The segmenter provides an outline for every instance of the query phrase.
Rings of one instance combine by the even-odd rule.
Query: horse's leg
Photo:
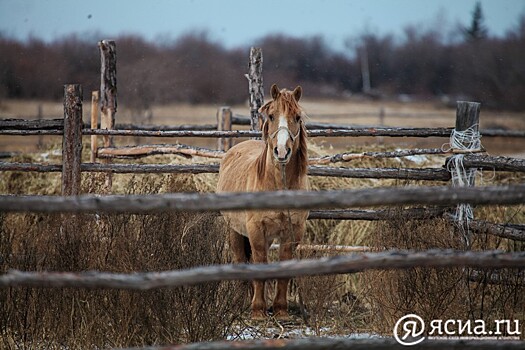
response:
[[[233,263],[245,263],[249,262],[249,258],[246,253],[245,246],[245,237],[232,229],[230,229],[229,236],[229,241],[230,249],[232,253]]]
[[[295,226],[293,228],[293,233],[288,233],[288,229],[281,237],[279,256],[280,261],[289,260],[293,258],[293,252],[297,246],[298,243],[302,237],[305,229],[305,225],[300,225],[299,227]],[[273,306],[274,316],[278,319],[289,319],[287,297],[288,286],[290,279],[286,278],[287,279],[278,279],[277,282],[275,298],[274,297]]]
[[[267,263],[267,250],[268,248],[264,232],[260,225],[254,224],[248,224],[247,226],[252,254],[253,262],[256,263]],[[266,313],[265,286],[265,280],[253,280],[253,297],[251,307],[251,319],[266,319]]]
[[[248,238],[238,233],[234,230],[230,228],[229,235],[229,243],[232,256],[233,263],[237,264],[250,262],[251,254],[249,242]],[[248,299],[251,303],[253,296],[253,284],[247,281],[242,282],[243,289],[247,290]]]

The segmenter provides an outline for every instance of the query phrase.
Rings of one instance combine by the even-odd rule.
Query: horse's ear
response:
[[[298,86],[294,89],[293,94],[293,95],[296,101],[299,101],[302,95],[302,87],[300,86]]]
[[[271,95],[274,100],[277,99],[280,94],[280,91],[277,85],[276,84],[272,84],[270,92],[271,92]]]

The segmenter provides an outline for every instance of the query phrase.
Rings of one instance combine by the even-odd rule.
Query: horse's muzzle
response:
[[[288,163],[291,157],[291,148],[287,147],[286,148],[280,147],[274,147],[273,154],[276,161],[282,164],[284,163],[284,164]]]

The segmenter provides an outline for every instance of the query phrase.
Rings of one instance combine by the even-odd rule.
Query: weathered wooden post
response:
[[[62,151],[62,195],[67,196],[80,194],[81,176],[82,131],[82,89],[81,85],[75,84],[73,85],[64,85],[64,129]]]
[[[259,112],[259,108],[263,105],[264,101],[263,78],[262,73],[263,57],[261,48],[252,47],[250,51],[249,71],[246,76],[249,82],[250,108],[251,124],[251,130],[259,130],[260,124],[262,125],[262,117]]]
[[[464,133],[468,131],[468,134],[460,140],[464,147],[453,147],[456,145],[451,145],[453,149],[456,148],[460,149],[463,148],[469,150],[479,150],[480,146],[479,140],[479,125],[480,103],[474,102],[461,101],[457,101],[456,119],[455,132],[458,133],[459,132]],[[474,139],[471,137],[471,133],[475,133],[478,134]],[[474,146],[469,143],[473,141],[477,143]],[[472,149],[472,146],[477,147],[477,149]]]
[[[38,105],[37,114],[37,120],[42,121],[43,119],[43,109],[42,104],[40,104]],[[43,144],[43,136],[41,135],[38,136],[37,148],[40,149],[42,148]]]
[[[232,131],[232,113],[231,108],[227,106],[223,106],[218,109],[217,114],[217,131]],[[232,138],[218,138],[218,151],[227,151],[232,145]]]
[[[117,86],[116,63],[116,44],[114,41],[106,40],[102,40],[98,44],[100,50],[101,60],[101,78],[100,97],[101,119],[101,129],[113,129],[115,124],[115,115],[117,111]],[[113,141],[111,136],[103,136],[104,143],[104,147],[113,147]],[[108,171],[106,179],[106,185],[110,191],[111,190],[112,184],[112,173]],[[106,159],[105,162],[110,163],[110,159]]]
[[[98,129],[98,113],[99,95],[99,91],[92,91],[91,108],[91,129]],[[90,162],[95,164],[97,158],[98,144],[97,135],[91,135],[91,145]]]
[[[452,185],[460,187],[466,186],[469,187],[474,186],[475,182],[476,168],[465,168],[463,161],[464,154],[469,153],[478,152],[481,148],[479,125],[480,103],[463,101],[458,101],[457,104],[455,129],[453,131],[450,138],[450,147],[453,152],[458,153],[450,158],[447,162],[447,168],[451,173]],[[470,246],[469,227],[469,222],[474,218],[472,207],[468,204],[461,204],[457,206],[455,218],[456,222],[459,226],[464,236],[465,242],[468,248]]]

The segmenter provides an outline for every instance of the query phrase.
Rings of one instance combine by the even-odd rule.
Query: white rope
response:
[[[477,124],[463,131],[453,130],[450,137],[449,150],[455,151],[458,150],[464,153],[472,153],[481,150],[481,136],[477,129]],[[473,186],[477,170],[474,168],[466,169],[463,162],[464,154],[457,154],[452,156],[447,166],[447,170],[451,173],[452,186],[457,187]],[[470,247],[470,240],[469,223],[474,217],[472,208],[470,204],[458,204],[454,218],[455,222],[461,227],[466,246]]]

